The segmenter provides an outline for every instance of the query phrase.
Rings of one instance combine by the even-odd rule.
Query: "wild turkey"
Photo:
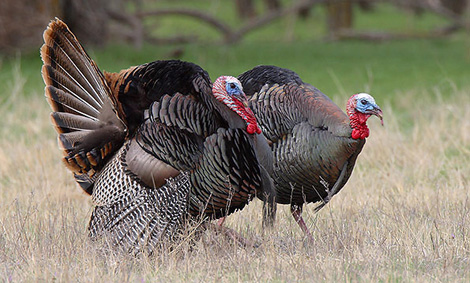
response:
[[[257,193],[269,189],[269,175],[259,163],[257,155],[269,166],[270,152],[251,110],[245,106],[247,102],[240,83],[236,78],[227,76],[219,77],[212,86],[208,73],[196,64],[174,60],[153,62],[130,68],[117,73],[102,73],[87,54],[76,38],[62,21],[56,19],[50,23],[44,34],[45,43],[41,49],[41,56],[44,63],[42,70],[46,96],[53,111],[51,117],[58,134],[59,145],[63,149],[65,166],[72,171],[76,180],[85,191],[90,194],[95,205],[89,225],[89,234],[93,239],[106,234],[117,244],[128,250],[146,250],[150,253],[157,245],[177,237],[188,218],[212,219],[224,216],[244,207]],[[266,157],[261,156],[263,147],[268,149]]]
[[[274,171],[272,175],[276,189],[276,202],[282,204],[290,204],[293,217],[307,235],[313,239],[301,216],[303,203],[322,202],[315,210],[322,208],[347,182],[351,174],[357,158],[365,143],[365,139],[369,134],[369,130],[366,124],[367,119],[372,115],[377,115],[382,121],[382,111],[369,94],[362,93],[351,96],[347,104],[347,115],[325,95],[312,85],[303,82],[299,76],[293,71],[273,66],[259,66],[238,76],[249,99],[249,106],[253,111],[263,132],[271,146],[274,162]]]

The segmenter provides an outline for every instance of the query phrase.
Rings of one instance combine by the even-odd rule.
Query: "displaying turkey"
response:
[[[158,245],[177,238],[188,219],[210,219],[222,217],[242,208],[259,192],[273,190],[268,173],[258,160],[264,161],[266,166],[272,166],[272,158],[269,149],[253,114],[249,108],[240,83],[235,77],[221,76],[212,84],[206,71],[194,64],[180,61],[157,61],[123,70],[118,73],[102,73],[87,54],[76,38],[62,21],[56,19],[50,23],[44,34],[45,43],[41,49],[43,79],[46,85],[45,94],[53,111],[51,117],[58,134],[59,144],[64,154],[63,161],[83,189],[90,194],[95,205],[89,224],[89,234],[93,239],[106,234],[116,244],[128,250],[146,251],[151,252]],[[264,147],[266,156],[262,156]]]
[[[383,124],[382,111],[369,94],[361,93],[351,96],[346,104],[347,115],[325,95],[312,85],[303,82],[299,76],[293,71],[273,66],[259,66],[242,74],[238,78],[241,82],[246,94],[249,98],[249,106],[253,111],[264,134],[268,140],[272,151],[274,162],[274,171],[272,175],[276,189],[276,202],[282,204],[290,204],[292,215],[301,228],[309,237],[313,239],[301,215],[303,204],[313,202],[322,202],[315,210],[322,208],[347,182],[353,170],[356,160],[364,145],[369,132],[366,122],[371,115],[375,115],[380,118]]]

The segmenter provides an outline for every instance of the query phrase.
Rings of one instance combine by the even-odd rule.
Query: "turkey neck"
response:
[[[258,159],[261,165],[266,169],[268,173],[272,174],[273,170],[273,158],[272,153],[265,136],[261,133],[257,134],[250,134],[246,131],[247,127],[247,122],[236,112],[231,109],[226,105],[218,100],[212,95],[211,103],[216,110],[227,123],[229,128],[234,128],[243,129],[247,132],[251,139]],[[256,125],[256,119],[252,122]]]
[[[354,139],[364,139],[368,137],[369,135],[369,130],[366,123],[368,119],[371,115],[370,114],[366,114],[359,112],[349,103],[348,104],[347,109],[347,113],[349,117],[350,121],[350,125],[353,130],[352,131],[351,137]]]
[[[246,127],[246,122],[235,112],[231,109],[225,104],[219,101],[213,96],[211,96],[208,101],[215,111],[219,113],[223,120],[225,120],[227,124],[228,128],[241,128],[245,129]]]

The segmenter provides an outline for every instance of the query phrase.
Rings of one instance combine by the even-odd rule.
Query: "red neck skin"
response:
[[[247,126],[246,130],[248,134],[253,134],[255,133],[260,134],[261,130],[258,125],[255,117],[251,109],[247,107],[245,107],[243,103],[237,99],[233,99],[235,103],[236,107],[236,112],[246,121],[247,125]]]
[[[369,135],[369,130],[366,123],[368,118],[372,115],[359,112],[355,109],[355,101],[352,96],[348,102],[347,109],[347,113],[350,119],[350,125],[352,129],[352,133],[351,137],[354,139],[364,139],[368,137]]]
[[[246,122],[247,126],[246,130],[248,134],[256,134],[254,133],[260,134],[261,130],[258,125],[255,117],[251,109],[246,106],[246,102],[241,101],[234,97],[229,97],[225,90],[225,82],[226,76],[218,78],[214,83],[213,88],[213,93],[217,100],[223,103],[233,111],[235,112]],[[246,98],[243,93],[244,100]]]

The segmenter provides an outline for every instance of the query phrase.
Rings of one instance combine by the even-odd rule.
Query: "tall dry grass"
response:
[[[61,154],[56,146],[55,134],[48,120],[49,108],[40,92],[23,100],[20,87],[18,93],[0,106],[3,120],[0,135],[0,281],[7,281],[171,281],[287,281],[291,282],[306,281],[455,281],[468,282],[470,278],[470,244],[469,240],[470,210],[468,189],[470,141],[470,97],[463,89],[443,100],[438,92],[410,91],[400,95],[394,109],[386,102],[378,101],[384,108],[386,126],[381,128],[377,119],[370,119],[371,136],[359,158],[353,175],[343,190],[318,214],[313,213],[314,204],[305,208],[304,216],[313,233],[316,242],[312,244],[307,241],[291,217],[287,206],[280,206],[276,226],[264,232],[261,226],[261,204],[256,200],[244,210],[228,218],[227,225],[261,244],[258,248],[243,248],[231,243],[224,237],[207,232],[202,239],[191,244],[184,243],[171,253],[162,253],[153,258],[133,257],[110,251],[88,241],[86,227],[92,208],[89,198],[75,185],[72,176],[60,163]]]

